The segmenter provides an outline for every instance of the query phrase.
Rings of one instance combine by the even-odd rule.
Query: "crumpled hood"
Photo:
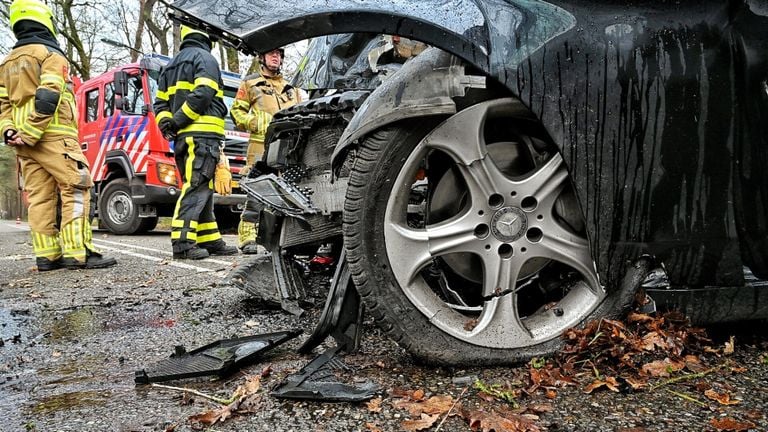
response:
[[[367,32],[398,35],[421,41],[457,55],[504,82],[504,70],[514,63],[522,61],[552,38],[572,28],[575,24],[575,18],[564,10],[547,2],[532,0],[421,0],[414,2],[410,0],[330,0],[319,2],[315,0],[295,0],[288,2],[278,2],[259,0],[176,0],[171,7],[181,12],[182,21],[218,35],[232,43],[241,50],[255,54],[301,40],[329,34]],[[511,34],[525,34],[524,38],[510,41]]]

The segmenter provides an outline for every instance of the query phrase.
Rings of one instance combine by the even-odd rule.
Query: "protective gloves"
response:
[[[229,164],[226,157],[222,152],[219,163],[216,166],[214,177],[214,189],[217,194],[224,196],[232,194],[232,177]]]
[[[169,118],[163,118],[158,125],[161,132],[164,138],[169,141],[174,141],[178,132],[179,128],[173,120]]]

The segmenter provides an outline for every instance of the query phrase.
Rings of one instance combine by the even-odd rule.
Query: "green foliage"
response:
[[[516,408],[519,406],[516,401],[517,393],[515,390],[500,384],[487,384],[480,380],[474,382],[474,388],[495,398],[506,402],[512,405]]]
[[[546,364],[546,359],[542,357],[535,357],[531,359],[529,363],[531,367],[535,369],[539,369],[543,368]]]

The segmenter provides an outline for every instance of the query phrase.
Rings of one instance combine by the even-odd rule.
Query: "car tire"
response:
[[[138,207],[132,200],[128,179],[120,178],[112,181],[106,185],[99,197],[99,219],[103,224],[106,229],[115,234],[122,235],[129,235],[139,232],[143,222],[142,218],[139,218]]]
[[[361,143],[351,174],[345,202],[343,234],[352,276],[362,300],[381,328],[415,357],[427,363],[449,365],[488,365],[511,364],[552,352],[562,345],[561,332],[595,317],[614,316],[626,309],[647,271],[648,263],[636,262],[623,281],[608,293],[599,283],[583,228],[583,219],[572,191],[570,179],[558,152],[535,119],[514,99],[497,99],[472,106],[448,118],[422,118],[391,125],[372,133]],[[420,206],[413,201],[416,179],[423,176],[426,166],[428,190],[424,222],[410,216]],[[517,229],[504,232],[502,221],[506,216]],[[486,176],[498,159],[504,161],[495,174]],[[526,227],[510,216],[528,221]],[[537,299],[536,290],[548,293]],[[509,138],[506,129],[515,130]],[[491,193],[484,197],[478,190]],[[505,274],[509,283],[503,286]]]

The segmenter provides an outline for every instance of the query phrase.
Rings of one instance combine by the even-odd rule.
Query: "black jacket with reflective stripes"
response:
[[[169,118],[177,125],[179,130],[177,139],[182,139],[187,136],[206,137],[224,139],[224,119],[227,113],[227,109],[223,99],[223,83],[218,63],[210,52],[210,45],[192,35],[182,43],[180,51],[161,71],[158,83],[158,90],[153,106],[158,124],[164,119]]]

